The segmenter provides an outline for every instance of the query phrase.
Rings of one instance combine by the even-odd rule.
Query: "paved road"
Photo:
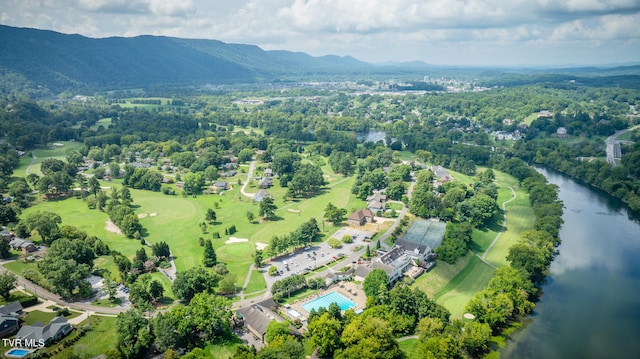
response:
[[[408,206],[404,205],[398,216],[395,221],[392,225],[379,239],[382,248],[389,249],[389,246],[385,242],[386,239],[391,236],[395,229],[399,226],[400,222],[407,212],[408,210]],[[410,185],[407,191],[407,198],[410,200],[414,188],[416,183],[416,179],[414,176]]]
[[[22,287],[26,290],[33,293],[40,298],[51,301],[61,306],[65,306],[71,309],[94,312],[109,314],[117,314],[128,311],[128,308],[120,307],[109,308],[107,307],[100,307],[78,302],[71,302],[64,300],[59,296],[37,285],[21,276],[16,275],[18,285]],[[0,272],[5,273],[9,271],[0,264]]]
[[[246,180],[242,186],[240,190],[241,194],[252,199],[255,194],[256,193],[248,193],[245,191],[247,186],[250,182],[253,177],[253,173],[255,169],[256,161],[256,159],[252,159],[250,163],[249,169]]]
[[[637,125],[630,128],[618,131],[617,131],[612,135],[608,137],[605,141],[606,147],[606,159],[614,168],[617,164],[615,160],[615,145],[618,141],[617,142],[617,137],[623,134],[633,130],[640,127],[640,125]]]

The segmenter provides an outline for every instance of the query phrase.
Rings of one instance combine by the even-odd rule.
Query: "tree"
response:
[[[188,173],[185,175],[183,187],[185,194],[190,195],[194,195],[201,194],[205,183],[205,179],[203,173],[197,172],[199,173]]]
[[[369,245],[366,246],[365,256],[366,258],[370,258],[371,256],[371,251]]]
[[[79,240],[70,240],[65,238],[61,238],[53,243],[49,248],[45,257],[42,261],[38,262],[38,269],[52,286],[52,291],[64,297],[71,297],[76,289],[81,296],[83,296],[91,293],[89,283],[84,280],[90,273],[95,255],[91,247],[83,241]]]
[[[329,313],[325,313],[320,316],[316,317],[309,323],[308,328],[311,344],[318,350],[318,354],[322,357],[331,357],[335,351],[341,347],[342,324],[338,319],[331,317]]]
[[[217,262],[217,257],[211,241],[210,239],[206,239],[204,243],[204,256],[203,263],[205,267],[213,267]]]
[[[274,203],[272,198],[268,197],[265,197],[260,203],[259,215],[268,219],[270,219],[274,217],[277,207]]]
[[[212,209],[208,208],[205,216],[206,222],[207,220],[210,224],[214,224],[217,219],[217,215],[215,211]]]
[[[12,273],[6,272],[8,273],[0,274],[0,294],[7,302],[10,297],[10,293],[16,286],[17,280],[16,276]]]
[[[10,249],[11,249],[9,244],[8,242],[4,240],[0,240],[0,259],[4,259],[7,258],[11,256]]]
[[[263,251],[261,250],[256,249],[256,250],[253,256],[254,264],[256,268],[260,268],[263,265],[264,257]]]
[[[332,237],[327,240],[327,244],[332,248],[341,248],[342,246],[342,245],[341,241],[337,239]]]
[[[126,312],[118,314],[116,321],[116,329],[118,341],[118,349],[126,359],[140,357],[142,353],[148,349],[152,341],[152,336],[148,326],[148,321],[142,314],[142,312],[136,309],[132,309]]]
[[[168,244],[165,242],[157,242],[152,245],[152,251],[155,257],[156,256],[162,258],[169,258],[170,256],[170,250]]]
[[[279,322],[272,319],[267,326],[265,336],[265,342],[268,343],[272,342],[276,338],[280,336],[288,336],[290,332],[289,323],[285,321],[283,322]]]
[[[365,279],[363,285],[363,289],[368,298],[370,297],[377,301],[380,292],[382,287],[388,289],[390,284],[389,279],[387,275],[384,270],[380,269],[375,269],[369,273]]]
[[[246,218],[248,219],[249,223],[253,223],[253,222],[255,218],[255,216],[253,212],[251,211],[247,211],[246,214]]]
[[[201,267],[194,267],[178,273],[174,281],[172,289],[177,298],[186,301],[190,300],[197,294],[205,291],[212,292],[220,280],[220,276],[210,272]]]
[[[402,358],[402,353],[387,322],[379,318],[373,317],[364,319],[363,316],[359,316],[346,326],[342,334],[341,340],[346,349],[336,352],[335,358],[360,358],[364,359],[383,358]]]
[[[15,210],[10,206],[0,204],[0,225],[4,226],[9,224],[10,223],[17,223],[18,221],[17,214]]]
[[[34,231],[38,232],[38,233],[46,244],[51,244],[56,238],[59,231],[58,224],[62,223],[61,217],[56,213],[44,211],[38,211],[27,214],[23,220],[23,222],[28,228],[29,232]]]
[[[335,224],[340,223],[346,214],[347,213],[346,209],[342,208],[338,208],[330,202],[325,209],[325,211],[324,218],[325,218],[329,221],[333,222]]]
[[[218,285],[218,289],[221,294],[229,294],[234,293],[235,295],[236,287],[236,275],[232,273],[227,273],[219,283]]]
[[[164,292],[164,288],[160,282],[156,280],[152,280],[149,284],[149,293],[151,297],[154,301],[156,301],[163,296]]]

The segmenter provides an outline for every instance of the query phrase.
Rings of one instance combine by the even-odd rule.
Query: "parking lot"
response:
[[[352,244],[343,243],[341,248],[331,248],[326,242],[318,243],[277,258],[271,261],[271,265],[275,265],[280,274],[276,276],[268,276],[266,269],[263,272],[270,288],[275,281],[294,274],[302,274],[332,262],[343,256],[352,257],[356,248],[364,245],[371,244],[368,240],[373,236],[373,233],[345,227],[336,232],[331,237],[341,240],[344,235],[350,235],[354,239]]]

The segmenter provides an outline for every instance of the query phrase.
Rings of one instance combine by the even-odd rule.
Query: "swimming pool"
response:
[[[13,348],[5,353],[6,358],[7,357],[14,358],[21,358],[29,354],[30,352],[29,350],[25,349]]]
[[[328,308],[331,303],[335,303],[339,306],[341,310],[346,310],[355,307],[356,305],[355,303],[342,295],[336,292],[331,292],[305,304],[302,304],[302,308],[309,312],[313,309],[317,310],[320,308]]]

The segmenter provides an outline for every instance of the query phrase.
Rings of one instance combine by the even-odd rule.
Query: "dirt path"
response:
[[[512,198],[503,202],[501,206],[503,210],[503,224],[500,230],[492,242],[487,249],[480,258],[484,262],[494,268],[497,268],[491,264],[486,261],[486,257],[493,247],[497,242],[501,236],[501,234],[505,231],[507,222],[507,217],[506,204],[516,199],[517,197],[515,191],[512,187],[506,187],[511,190],[512,194]]]

